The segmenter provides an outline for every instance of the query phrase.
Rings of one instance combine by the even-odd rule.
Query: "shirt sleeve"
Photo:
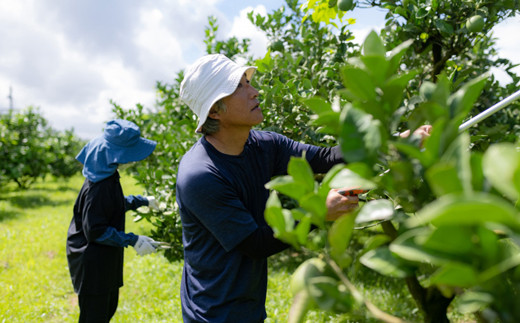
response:
[[[322,147],[301,143],[279,134],[270,132],[265,132],[272,137],[272,139],[275,143],[277,160],[275,165],[276,167],[275,175],[283,175],[287,173],[287,167],[291,157],[301,157],[305,152],[305,158],[309,163],[314,173],[325,173],[335,165],[344,162],[339,146],[329,147]]]
[[[310,160],[308,159],[310,165],[314,172],[315,173],[325,173],[329,170],[335,165],[339,163],[345,162],[342,156],[341,150],[339,145],[337,146],[324,148],[320,147],[314,156]]]
[[[129,210],[135,210],[140,207],[143,206],[148,206],[148,200],[146,197],[139,195],[127,195],[129,196],[125,196],[125,212]]]
[[[205,173],[196,175],[182,185],[177,184],[177,193],[182,196],[180,205],[183,211],[190,215],[191,221],[196,221],[212,234],[212,235],[225,250],[229,251],[236,247],[239,243],[254,231],[258,227],[252,215],[243,204],[238,195],[230,186],[223,183],[224,179],[212,173]],[[187,231],[192,224],[185,221],[183,225]],[[195,227],[199,224],[192,223]]]
[[[95,240],[95,242],[106,245],[110,246],[121,247],[126,247],[129,245],[133,246],[137,242],[138,236],[132,233],[126,233],[121,231],[117,231],[114,227],[108,227],[104,233],[100,237]]]
[[[240,252],[249,257],[258,259],[261,258],[265,258],[280,252],[288,248],[290,246],[274,237],[272,229],[268,226],[263,226],[257,228],[254,232],[244,239],[237,247]]]

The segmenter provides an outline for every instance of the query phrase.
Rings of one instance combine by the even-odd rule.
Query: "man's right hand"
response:
[[[359,206],[359,200],[358,195],[346,196],[337,191],[343,191],[339,189],[331,189],[328,194],[326,201],[327,210],[326,221],[333,221],[337,219],[341,216],[345,214],[349,213],[355,209]]]

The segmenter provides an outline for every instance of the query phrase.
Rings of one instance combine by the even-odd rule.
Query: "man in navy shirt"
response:
[[[289,157],[305,155],[314,172],[326,172],[334,165],[343,161],[339,147],[322,148],[293,141],[286,137],[272,132],[251,130],[264,119],[258,100],[258,92],[249,82],[256,68],[251,66],[242,67],[220,54],[203,56],[187,69],[180,90],[180,96],[200,119],[196,131],[204,134],[185,155],[180,162],[177,180],[177,197],[183,228],[184,264],[181,286],[181,297],[184,322],[262,322],[266,317],[265,304],[267,285],[267,257],[283,250],[289,246],[274,238],[271,228],[265,222],[264,211],[269,192],[264,186],[274,176],[286,174]],[[359,198],[342,196],[332,189],[327,198],[328,220],[333,220],[357,207]]]

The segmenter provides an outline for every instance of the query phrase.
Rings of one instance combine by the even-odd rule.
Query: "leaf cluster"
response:
[[[15,181],[20,188],[27,188],[39,178],[43,178],[48,174],[63,178],[69,178],[81,170],[81,164],[75,160],[75,156],[81,149],[85,142],[76,137],[72,129],[61,132],[51,128],[47,124],[47,120],[34,107],[29,107],[25,110],[20,112],[10,111],[6,114],[0,116],[0,182]]]

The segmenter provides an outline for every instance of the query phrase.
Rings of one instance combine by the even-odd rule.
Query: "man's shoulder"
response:
[[[284,141],[288,139],[288,138],[283,135],[280,134],[272,131],[264,130],[251,130],[250,135],[249,141],[258,143],[262,145],[265,144],[267,145],[272,144],[276,144]]]
[[[215,164],[215,158],[211,158],[211,149],[207,149],[204,144],[203,145],[200,140],[194,144],[186,154],[182,158],[179,165],[177,182],[182,181],[190,182],[194,180],[201,181],[205,181],[209,178],[213,177],[217,172],[218,167]]]

